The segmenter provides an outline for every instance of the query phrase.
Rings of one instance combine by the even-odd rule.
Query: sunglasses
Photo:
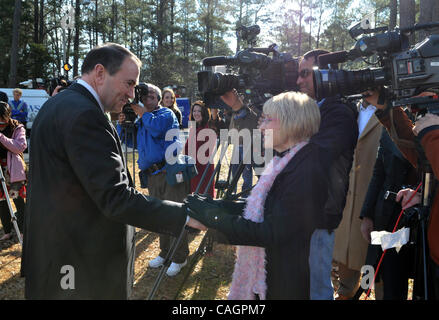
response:
[[[308,69],[304,69],[300,71],[298,75],[299,75],[299,77],[303,78],[307,78],[312,72],[312,70]]]

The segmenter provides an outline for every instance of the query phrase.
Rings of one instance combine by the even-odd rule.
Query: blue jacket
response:
[[[27,122],[28,111],[28,107],[26,103],[22,100],[17,101],[13,100],[10,101],[11,111],[11,117],[16,120],[21,121],[19,122],[23,123]]]
[[[160,107],[152,112],[145,112],[141,118],[136,123],[137,129],[137,144],[139,157],[138,160],[138,165],[140,170],[145,170],[154,164],[165,160],[165,156],[166,150],[169,146],[173,145],[179,149],[172,153],[175,155],[181,150],[181,143],[177,135],[173,135],[169,142],[165,140],[166,134],[170,129],[176,129],[177,133],[179,129],[179,123],[174,113],[170,109],[163,107]]]

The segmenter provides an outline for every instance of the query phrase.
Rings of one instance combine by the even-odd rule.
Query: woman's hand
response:
[[[360,228],[363,238],[369,243],[371,243],[371,233],[373,230],[373,220],[367,217],[362,218],[362,222]]]
[[[410,199],[415,192],[415,190],[407,188],[408,189],[403,189],[398,192],[396,197],[396,201],[399,202],[402,198],[401,206],[403,210],[405,210],[421,202],[421,197],[419,194],[415,194],[411,200]]]

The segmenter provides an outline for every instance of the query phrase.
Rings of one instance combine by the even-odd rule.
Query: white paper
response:
[[[389,232],[385,231],[375,231],[371,232],[371,243],[374,245],[381,245],[382,249],[386,250],[390,248],[395,248],[398,253],[402,246],[409,242],[410,229],[405,227],[404,227],[394,233]]]

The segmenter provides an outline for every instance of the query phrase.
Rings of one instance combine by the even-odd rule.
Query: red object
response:
[[[184,150],[185,154],[190,156],[196,160],[196,166],[198,173],[196,176],[191,179],[191,193],[195,191],[203,175],[206,166],[209,166],[208,172],[206,174],[203,182],[201,186],[198,191],[199,194],[203,194],[214,171],[214,163],[201,164],[198,160],[198,151],[201,147],[206,148],[206,152],[202,157],[210,157],[209,150],[213,150],[216,144],[216,141],[212,141],[207,138],[202,141],[198,141],[197,139],[199,132],[203,129],[209,129],[208,125],[204,125],[206,126],[196,128],[196,132],[194,128],[190,129],[188,140],[186,142]],[[195,138],[196,143],[195,154],[188,154],[188,143],[193,143]],[[213,180],[207,192],[213,199],[215,195],[214,186],[214,180]],[[208,147],[203,145],[207,143],[213,144]],[[193,136],[195,131],[195,137]]]

